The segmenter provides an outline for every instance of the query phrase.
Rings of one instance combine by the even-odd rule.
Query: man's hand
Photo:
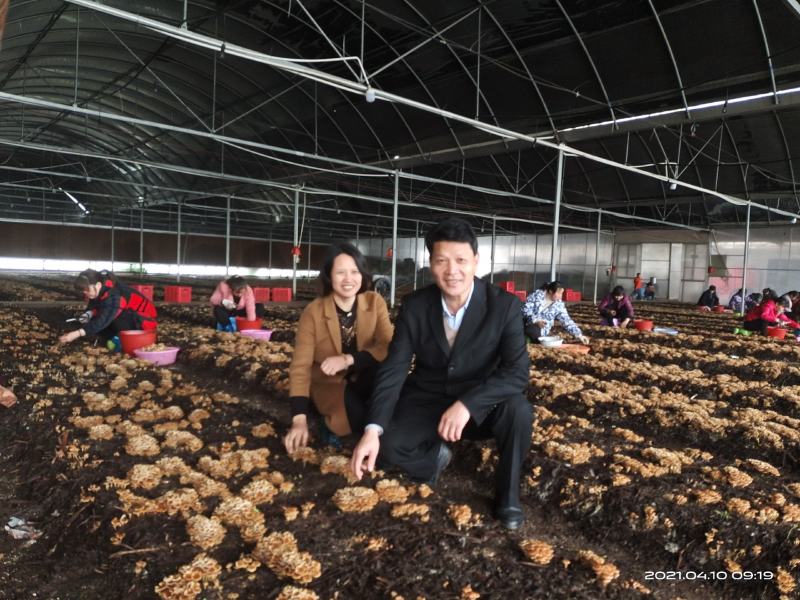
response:
[[[59,343],[69,343],[82,336],[83,330],[79,329],[68,333],[63,335],[59,337]]]
[[[380,442],[378,432],[373,429],[367,429],[354,449],[350,465],[350,468],[357,480],[361,480],[362,476],[365,471],[371,472],[375,470],[375,465],[380,446]]]
[[[583,335],[579,337],[579,342],[580,340],[581,344],[587,345],[590,343],[590,339],[587,336]]]
[[[339,372],[347,369],[352,363],[348,358],[349,355],[338,355],[326,358],[321,364],[320,367],[323,373],[330,376],[334,375]]]
[[[88,310],[83,313],[79,315],[77,319],[80,324],[83,325],[87,324],[93,317],[93,312],[89,310]]]
[[[309,434],[306,415],[300,414],[294,416],[292,420],[292,427],[284,438],[284,446],[290,455],[300,448],[306,446],[309,438]]]
[[[15,394],[11,390],[4,387],[0,386],[0,406],[9,407],[13,406],[17,401]]]
[[[458,399],[444,412],[440,420],[437,431],[442,439],[449,442],[454,442],[460,440],[462,432],[469,420],[471,415],[465,405]]]

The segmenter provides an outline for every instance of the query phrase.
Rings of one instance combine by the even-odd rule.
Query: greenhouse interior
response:
[[[787,599],[800,597],[800,233],[800,15],[798,0],[216,0],[0,0],[0,521],[0,598],[69,600],[572,599]]]

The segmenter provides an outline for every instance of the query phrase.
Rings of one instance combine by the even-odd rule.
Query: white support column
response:
[[[417,290],[417,273],[419,265],[418,264],[418,258],[419,254],[418,250],[419,234],[419,221],[415,221],[415,242],[414,247],[415,251],[414,256],[414,263],[413,286],[413,290]]]
[[[229,277],[230,261],[230,195],[227,199],[226,212],[226,225],[225,248],[225,256],[226,278]]]
[[[111,219],[111,255],[110,259],[111,261],[111,271],[114,272],[115,252],[115,214],[112,206]]]
[[[491,245],[490,266],[490,283],[494,282],[495,261],[496,245],[496,218],[492,217],[492,241]]]
[[[748,263],[749,253],[750,224],[751,216],[751,202],[748,200],[747,209],[745,239],[742,280],[742,312],[744,312],[744,300],[747,296],[746,279]]]
[[[596,238],[595,259],[595,267],[593,295],[593,303],[597,304],[598,281],[599,275],[599,257],[601,234],[601,228],[602,210],[598,211],[597,228]]]
[[[176,234],[177,240],[177,250],[176,254],[177,274],[177,282],[180,283],[181,251],[181,214],[182,208],[181,201],[182,200],[178,199],[177,204],[177,230]]]
[[[295,189],[294,202],[294,222],[293,245],[293,249],[299,246],[299,189]],[[297,264],[298,258],[293,251],[292,256],[293,275],[292,276],[292,298],[294,299],[296,295]]]
[[[391,279],[390,300],[390,307],[395,307],[396,283],[397,240],[398,214],[399,190],[399,171],[395,171],[394,176],[394,197],[393,212],[392,235]]]
[[[564,162],[564,151],[559,148],[558,155],[558,160],[556,186],[555,209],[553,224],[552,235],[550,274],[550,281],[556,280],[556,275],[558,244],[558,237],[561,199],[562,195]]]
[[[139,276],[141,279],[143,268],[143,206],[140,206],[140,253],[139,251],[140,267]]]
[[[271,278],[272,262],[272,251],[273,231],[271,227],[270,229],[268,241],[268,271],[267,278],[269,279]]]

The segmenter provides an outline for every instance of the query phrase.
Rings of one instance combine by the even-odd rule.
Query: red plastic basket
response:
[[[157,334],[156,330],[151,330],[147,331],[141,330],[130,330],[128,331],[121,331],[119,335],[123,352],[129,355],[133,356],[136,349],[148,346],[156,343],[157,338]]]
[[[272,288],[271,296],[273,302],[292,302],[292,292],[291,288]]]
[[[143,296],[152,302],[153,301],[154,287],[153,285],[136,284],[129,286],[136,290]]]
[[[501,282],[497,284],[500,288],[508,292],[513,293],[515,292],[515,285],[514,281],[504,281],[506,282]]]
[[[524,303],[527,299],[527,292],[523,290],[517,290],[513,293]]]
[[[165,302],[184,303],[192,302],[192,288],[187,286],[165,286],[164,290],[165,292]]]
[[[254,287],[253,290],[256,302],[269,302],[271,297],[271,289],[263,287]]]
[[[633,323],[634,328],[640,331],[650,331],[653,329],[654,323],[652,320],[634,320]]]

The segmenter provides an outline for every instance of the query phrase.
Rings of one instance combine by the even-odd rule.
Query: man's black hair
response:
[[[427,233],[425,237],[425,243],[429,253],[432,254],[434,244],[441,241],[469,243],[475,255],[478,251],[478,243],[477,238],[470,224],[466,221],[457,217],[448,217],[439,222],[431,229]]]

